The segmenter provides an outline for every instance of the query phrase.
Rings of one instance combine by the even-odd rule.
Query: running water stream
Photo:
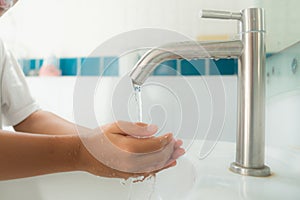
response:
[[[143,195],[143,199],[153,200],[155,191],[156,181],[156,177],[155,175],[151,175],[151,176],[147,178],[144,180],[140,180],[140,178],[131,178],[126,181],[121,181],[121,184],[125,186],[129,185],[128,200],[134,200],[139,199],[141,194]],[[141,90],[141,86],[139,85],[133,84],[134,93],[134,97],[137,109],[138,122],[143,122],[142,97]],[[145,184],[149,186],[147,187],[134,187],[138,185],[135,184]],[[145,191],[135,191],[135,189],[142,189],[144,190],[149,189],[149,192]]]
[[[138,117],[138,121],[141,122],[143,121],[143,117],[142,104],[141,87],[140,85],[133,84],[134,92],[135,99],[137,107]]]

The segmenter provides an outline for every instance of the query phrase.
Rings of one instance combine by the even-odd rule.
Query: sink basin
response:
[[[259,178],[242,176],[232,173],[229,169],[230,162],[234,161],[235,147],[235,143],[225,142],[219,142],[211,153],[205,158],[199,160],[199,154],[201,145],[201,141],[195,141],[184,157],[180,159],[177,166],[157,174],[156,179],[152,178],[142,183],[135,183],[131,184],[129,181],[121,183],[119,179],[110,179],[93,176],[87,173],[77,172],[56,174],[16,180],[0,182],[0,199],[5,200],[17,200],[21,199],[40,200],[80,200],[84,199],[95,200],[103,199],[116,200],[136,199],[165,200],[188,199],[188,200],[211,199],[220,199],[224,200],[229,199],[253,199],[257,200],[262,199],[300,199],[300,147],[287,147],[283,148],[267,147],[266,152],[266,162],[271,168],[272,172],[272,176],[264,178]]]
[[[271,167],[272,172],[272,176],[263,178],[242,176],[232,173],[229,169],[229,164],[234,160],[235,150],[235,145],[232,143],[220,142],[208,157],[203,160],[197,159],[197,151],[192,149],[191,152],[195,155],[188,156],[194,161],[196,170],[197,168],[197,181],[190,194],[186,199],[226,199],[256,199],[300,199],[300,193],[299,189],[300,183],[300,168],[298,167],[300,164],[300,149],[294,148],[287,149],[266,147],[266,164]]]

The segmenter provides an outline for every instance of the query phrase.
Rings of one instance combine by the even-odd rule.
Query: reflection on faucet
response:
[[[244,175],[257,176],[270,176],[270,168],[264,165],[265,133],[265,36],[264,13],[263,9],[259,8],[249,8],[243,10],[239,13],[235,13],[220,11],[203,10],[201,14],[203,18],[230,19],[234,19],[240,21],[240,30],[241,36],[240,40],[232,41],[208,42],[186,42],[174,43],[155,48],[147,52],[138,62],[130,74],[133,84],[142,85],[154,69],[161,63],[167,60],[176,59],[216,58],[239,58],[238,81],[238,122],[236,146],[236,161],[232,163],[230,169],[234,172]]]

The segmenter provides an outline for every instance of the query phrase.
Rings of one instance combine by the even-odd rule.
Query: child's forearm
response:
[[[40,134],[61,135],[70,135],[77,134],[77,129],[79,128],[82,130],[86,129],[87,130],[86,128],[80,127],[62,118],[50,112],[40,110],[38,111],[33,113],[28,117],[24,120],[18,124],[14,126],[14,130],[21,132],[36,133]]]
[[[3,180],[19,178],[60,172],[64,172],[78,170],[78,155],[80,150],[81,144],[80,140],[77,135],[56,136],[48,135],[9,132],[5,131],[0,131],[0,180]]]

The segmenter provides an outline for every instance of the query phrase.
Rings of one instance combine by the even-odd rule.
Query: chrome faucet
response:
[[[265,59],[266,55],[265,50],[265,32],[264,11],[260,8],[248,8],[236,13],[222,11],[202,10],[201,14],[201,18],[228,19],[238,20],[240,29],[240,40],[212,42],[196,42],[192,41],[168,44],[148,51],[138,62],[131,72],[130,76],[134,84],[142,85],[155,68],[164,61],[174,59],[220,58],[239,58],[238,77],[238,122],[236,142],[236,160],[230,166],[230,170],[238,174],[261,177],[271,175],[270,168],[264,164],[265,152]]]

